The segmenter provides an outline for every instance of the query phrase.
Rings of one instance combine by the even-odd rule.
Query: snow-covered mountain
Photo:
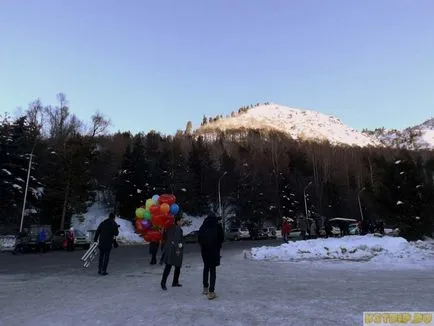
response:
[[[392,129],[388,130],[383,128],[379,128],[372,131],[364,130],[364,134],[374,137],[381,141],[382,144],[386,146],[398,148],[404,148],[413,150],[422,149],[434,149],[434,118],[432,118],[419,125],[400,130]]]
[[[232,113],[232,115],[225,118],[219,117],[204,121],[200,127],[196,130],[196,134],[208,135],[222,131],[248,130],[275,131],[284,133],[297,140],[328,141],[334,145],[344,145],[365,147],[366,146],[382,146],[381,142],[374,137],[359,132],[345,125],[338,119],[332,116],[308,110],[303,110],[271,103],[267,103],[248,108],[241,108],[238,113]]]

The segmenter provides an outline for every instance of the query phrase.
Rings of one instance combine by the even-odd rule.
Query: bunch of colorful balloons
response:
[[[135,212],[136,216],[135,226],[137,231],[143,235],[145,241],[150,242],[157,242],[161,240],[163,235],[163,229],[169,229],[174,223],[174,215],[178,214],[180,208],[176,203],[176,198],[174,195],[166,194],[159,195],[155,195],[151,198],[146,200],[145,206],[138,207]]]

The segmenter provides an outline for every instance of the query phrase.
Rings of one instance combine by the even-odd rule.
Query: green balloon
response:
[[[135,212],[136,213],[136,217],[142,219],[144,218],[145,214],[145,209],[141,208],[137,208]]]
[[[151,218],[151,211],[150,213],[149,209],[146,209],[144,212],[144,219],[146,220],[150,220]]]

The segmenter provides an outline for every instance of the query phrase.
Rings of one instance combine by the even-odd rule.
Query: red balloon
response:
[[[153,227],[154,226],[162,226],[164,222],[165,218],[164,214],[159,213],[154,215],[153,215],[151,219]]]
[[[158,231],[150,231],[146,233],[144,237],[145,241],[150,242],[160,242],[158,241],[162,240],[162,233]]]
[[[142,223],[141,225],[141,221],[138,219],[136,219],[135,223],[135,227],[138,232],[142,232],[143,228],[144,230]]]
[[[164,204],[168,204],[169,206],[176,202],[176,197],[173,195],[168,194],[164,194],[160,196],[158,201],[160,205]]]
[[[162,226],[166,229],[168,229],[174,225],[174,217],[170,215],[168,215],[165,219]]]
[[[149,208],[149,210],[152,215],[157,214],[160,212],[160,208],[159,206],[154,204],[155,205],[151,205]]]

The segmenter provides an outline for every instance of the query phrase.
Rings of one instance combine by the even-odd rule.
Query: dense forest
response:
[[[381,148],[335,147],[327,143],[301,142],[292,140],[279,133],[265,133],[259,130],[236,130],[218,134],[212,139],[195,135],[189,122],[186,129],[173,135],[163,135],[155,131],[133,135],[129,132],[107,133],[111,122],[97,111],[87,124],[72,114],[64,94],[59,94],[57,106],[43,106],[40,101],[33,102],[22,116],[11,118],[7,113],[0,117],[0,225],[19,227],[30,156],[32,161],[25,215],[25,224],[36,223],[50,224],[55,228],[67,226],[72,214],[85,212],[97,194],[105,194],[104,201],[122,217],[133,220],[135,208],[154,194],[173,193],[184,212],[193,215],[205,214],[218,206],[218,187],[220,182],[223,211],[233,217],[234,223],[246,220],[261,222],[268,220],[278,223],[283,215],[292,217],[305,213],[304,192],[310,214],[328,217],[346,217],[376,219],[381,216],[390,227],[400,227],[405,237],[412,239],[434,232],[434,153],[430,151],[412,151]],[[358,211],[360,198],[362,212]]]

